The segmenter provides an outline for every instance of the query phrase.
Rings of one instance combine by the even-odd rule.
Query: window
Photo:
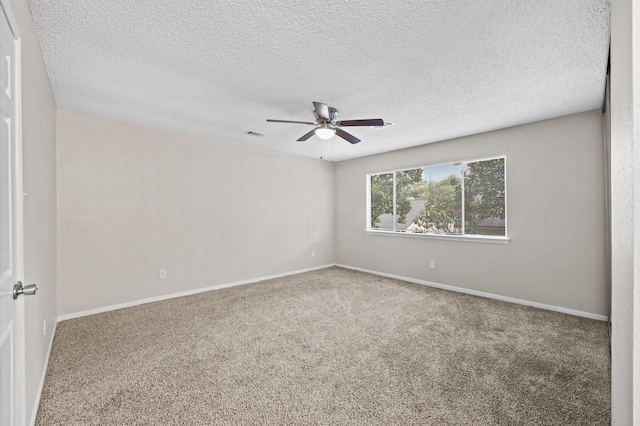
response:
[[[506,212],[505,157],[423,167],[377,174],[368,175],[368,230],[400,232],[410,234],[432,234],[463,236],[506,236]]]

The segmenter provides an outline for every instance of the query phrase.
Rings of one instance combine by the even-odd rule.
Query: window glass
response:
[[[371,208],[368,213],[370,220],[370,229],[374,229],[408,233],[462,235],[483,235],[506,236],[505,195],[505,157],[493,159],[428,166],[379,174],[370,175],[370,193],[368,194]]]
[[[461,225],[462,205],[462,171],[461,164],[449,164],[423,168],[423,185],[421,198],[425,200],[425,204],[414,220],[414,232],[442,234],[458,234],[462,233]]]
[[[490,160],[471,162],[467,164],[464,174],[465,202],[465,232],[469,234],[492,235],[505,236],[505,194],[504,157]]]
[[[387,173],[383,174],[371,175],[370,210],[370,223],[372,228],[385,229],[393,229],[393,173]]]
[[[396,180],[396,205],[395,230],[404,231],[412,227],[414,220],[418,213],[424,206],[425,202],[420,197],[420,191],[423,186],[422,174],[424,169],[419,168],[415,169],[395,172]]]

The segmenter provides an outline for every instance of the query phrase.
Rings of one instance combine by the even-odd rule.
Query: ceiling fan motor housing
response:
[[[332,107],[329,107],[329,112],[330,122],[331,124],[336,125],[338,114],[338,110]]]

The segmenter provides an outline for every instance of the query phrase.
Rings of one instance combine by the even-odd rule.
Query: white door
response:
[[[22,279],[22,198],[21,163],[19,76],[19,36],[12,13],[8,8],[8,1],[1,0],[2,12],[0,19],[0,177],[0,377],[0,426],[24,425],[24,297],[13,298],[14,285]]]

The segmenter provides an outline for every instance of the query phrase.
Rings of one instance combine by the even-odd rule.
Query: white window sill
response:
[[[423,234],[425,233],[412,233],[384,230],[376,230],[368,229],[364,232],[369,235],[389,236],[393,236],[413,238],[422,238],[440,240],[474,242],[482,243],[501,244],[509,244],[510,240],[508,237],[494,236],[461,235]]]

